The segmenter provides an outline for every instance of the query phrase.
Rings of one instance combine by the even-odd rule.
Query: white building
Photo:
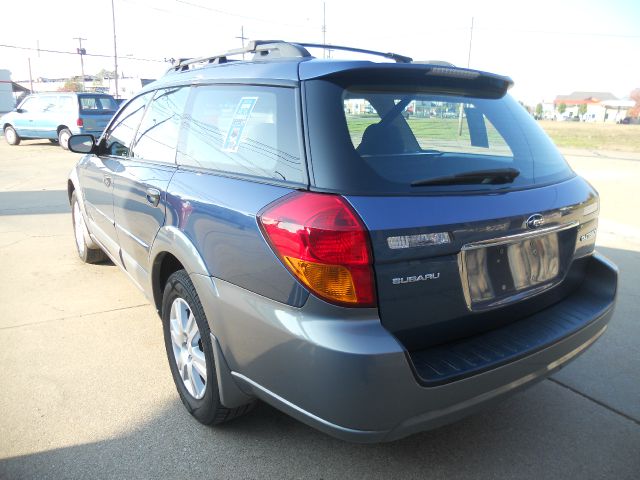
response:
[[[578,118],[582,121],[590,122],[611,123],[618,123],[627,116],[628,110],[634,106],[636,102],[629,100],[619,100],[614,95],[609,92],[583,92],[577,91],[567,95],[558,95],[554,101],[554,105],[556,109],[556,119],[561,120],[568,120]],[[557,110],[562,103],[567,108],[561,115]],[[581,107],[586,109],[585,114],[580,114]]]

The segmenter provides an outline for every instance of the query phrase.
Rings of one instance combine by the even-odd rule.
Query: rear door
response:
[[[108,95],[88,94],[83,94],[78,96],[78,110],[84,133],[92,134],[97,137],[101,135],[118,108],[114,98]]]
[[[114,212],[118,238],[125,267],[140,286],[149,281],[149,250],[158,231],[165,221],[166,209],[166,193],[167,187],[176,169],[176,151],[178,136],[189,91],[188,87],[175,88],[158,90],[146,111],[136,135],[132,150],[129,155],[118,160],[118,168],[114,175]]]
[[[346,197],[364,220],[370,232],[375,262],[376,283],[381,320],[410,349],[421,348],[476,334],[497,327],[538,311],[560,299],[554,295],[554,289],[569,276],[573,260],[594,246],[591,242],[578,241],[579,223],[592,221],[589,227],[582,227],[584,232],[596,229],[595,220],[583,215],[586,205],[596,206],[595,193],[581,178],[575,178],[566,183],[500,195],[471,195],[452,198],[439,196],[409,197]],[[541,219],[545,224],[537,228],[533,227],[531,218]],[[574,287],[579,280],[578,276],[570,279]]]
[[[404,86],[397,74],[397,91],[390,85],[363,87],[363,74],[353,88],[338,82],[308,82],[306,91],[309,133],[315,188],[344,194],[364,221],[371,235],[380,317],[384,326],[396,335],[409,350],[418,349],[477,334],[524,317],[559,300],[558,296],[581,281],[573,268],[576,259],[593,250],[593,238],[587,234],[596,227],[597,195],[588,184],[573,174],[552,144],[526,112],[509,97],[477,97],[463,90],[464,96],[436,92],[423,78],[409,78]]]

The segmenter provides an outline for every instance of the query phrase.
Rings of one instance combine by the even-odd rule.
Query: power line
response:
[[[476,30],[493,31],[499,31],[516,33],[539,34],[559,35],[580,36],[603,37],[626,38],[640,38],[640,35],[622,34],[603,32],[594,32],[560,31],[540,30],[520,29],[514,28],[496,27],[492,26],[490,27],[475,27]]]
[[[79,53],[77,51],[75,52],[55,50],[39,48],[35,48],[19,46],[15,45],[4,44],[0,44],[0,47],[7,48],[11,48],[20,50],[33,51],[60,54],[76,55]],[[120,57],[120,59],[134,60],[139,61],[151,62],[160,63],[165,63],[164,60],[151,59],[147,58],[133,57],[128,56],[126,57]],[[85,53],[84,56],[88,56],[106,58],[113,58],[113,55],[99,54],[95,54]]]
[[[239,14],[198,4],[194,3],[184,0],[174,0],[178,3],[184,4],[189,6],[206,10],[225,15],[239,18],[248,19],[256,21],[270,24],[274,24],[293,27],[305,28],[306,25],[295,24],[285,23],[270,19],[267,19]]]

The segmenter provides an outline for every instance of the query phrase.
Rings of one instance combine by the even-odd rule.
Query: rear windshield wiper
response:
[[[462,173],[448,176],[444,176],[420,180],[412,182],[410,186],[452,185],[463,184],[500,184],[511,183],[520,174],[519,170],[512,168],[481,170]]]

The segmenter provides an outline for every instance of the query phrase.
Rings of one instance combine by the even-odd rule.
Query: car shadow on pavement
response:
[[[636,446],[640,443],[640,427],[551,382],[545,381],[524,394],[515,395],[493,409],[451,425],[390,443],[366,445],[350,444],[325,435],[264,404],[249,414],[223,426],[207,427],[196,422],[176,399],[157,412],[152,420],[119,437],[0,460],[0,477],[16,479],[29,478],[194,478],[306,478],[317,479],[340,478],[533,478],[598,478],[635,479],[640,467]]]

